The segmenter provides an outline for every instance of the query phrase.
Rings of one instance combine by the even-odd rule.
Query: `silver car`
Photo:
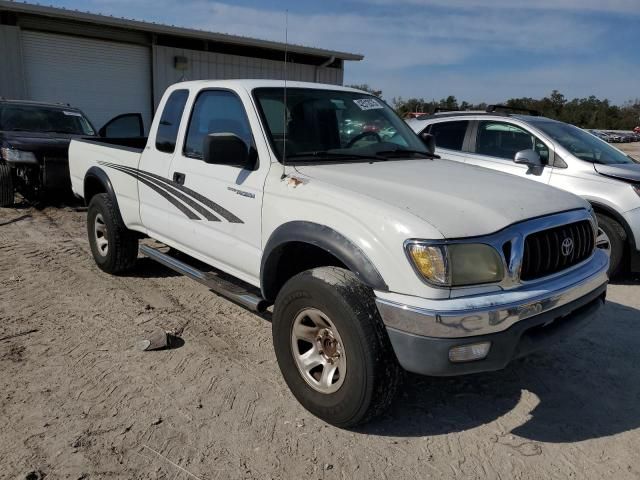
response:
[[[539,116],[531,110],[528,115],[501,112],[502,108],[491,106],[486,111],[438,113],[407,121],[417,134],[434,136],[438,154],[443,158],[493,169],[548,184],[580,195],[591,203],[598,217],[599,225],[597,244],[610,255],[610,276],[624,269],[640,272],[640,162],[593,135],[572,125]]]

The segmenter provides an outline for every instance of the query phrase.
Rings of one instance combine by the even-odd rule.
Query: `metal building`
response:
[[[275,42],[132,20],[45,6],[0,0],[0,97],[69,103],[82,109],[98,127],[117,114],[128,112],[142,112],[147,126],[166,86],[182,80],[243,78],[283,78],[284,43]],[[289,44],[287,74],[289,79],[337,84],[342,84],[345,60],[363,60],[360,55]]]

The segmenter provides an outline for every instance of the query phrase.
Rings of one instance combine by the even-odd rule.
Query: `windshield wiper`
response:
[[[414,150],[406,149],[396,149],[394,150],[384,150],[376,152],[378,155],[385,156],[388,158],[393,157],[400,156],[413,155],[413,154],[422,156],[429,159],[439,159],[440,156],[423,151]]]
[[[319,151],[312,151],[308,152],[302,152],[291,155],[287,155],[286,160],[300,160],[304,158],[314,159],[317,158],[329,158],[342,159],[346,160],[351,159],[377,160],[386,161],[387,157],[375,154],[339,153],[341,152]]]
[[[75,134],[77,133],[71,130],[66,130],[58,129],[60,130],[53,129],[51,130],[45,130],[44,133],[54,133],[71,134]]]

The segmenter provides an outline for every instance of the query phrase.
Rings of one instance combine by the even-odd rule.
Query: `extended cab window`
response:
[[[523,150],[535,150],[540,156],[543,164],[547,164],[549,159],[549,150],[547,146],[535,136],[528,132],[514,125],[505,122],[485,121],[481,121],[478,126],[478,130],[476,140],[476,153],[489,156],[512,160],[514,159],[516,153]]]
[[[451,121],[432,124],[429,133],[435,137],[436,147],[460,151],[462,150],[463,145],[466,132],[469,122],[467,121]]]
[[[163,111],[157,131],[156,140],[156,148],[160,151],[167,153],[174,153],[180,122],[188,96],[188,90],[176,90],[170,96],[167,101]]]
[[[208,90],[201,92],[195,102],[188,127],[184,151],[185,155],[195,158],[203,158],[203,143],[206,136],[212,133],[233,133],[243,140],[249,145],[253,144],[250,127],[242,101],[234,93],[227,91]]]

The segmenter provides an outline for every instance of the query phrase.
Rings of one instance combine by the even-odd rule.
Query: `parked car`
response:
[[[72,138],[97,136],[98,133],[81,110],[67,105],[15,100],[0,99],[0,207],[11,206],[14,202],[14,194],[16,190],[20,191],[26,196],[42,198],[46,192],[70,190],[68,159],[68,146]],[[104,136],[109,133],[116,136],[123,125],[138,122],[138,114],[127,114],[106,125],[101,130]],[[134,130],[128,128],[121,134],[129,136]]]
[[[621,143],[625,140],[624,139],[622,135],[616,132],[610,131],[606,131],[604,132],[609,138],[609,142],[612,143]]]
[[[604,141],[609,142],[611,141],[610,136],[603,132],[598,130],[587,130],[588,132]]]
[[[640,271],[640,166],[638,161],[596,137],[572,125],[535,115],[524,115],[494,112],[468,114],[463,112],[442,114],[420,121],[411,121],[410,126],[419,134],[429,133],[434,136],[439,155],[447,159],[488,168],[530,179],[578,194],[590,202],[597,214],[599,226],[597,245],[611,255],[610,274],[615,274],[628,265],[634,272]]]
[[[622,142],[624,143],[628,143],[635,142],[636,140],[636,135],[632,132],[618,132],[618,133],[622,138]]]
[[[439,159],[383,101],[364,92],[332,85],[290,82],[285,96],[282,81],[254,80],[184,82],[172,86],[164,93],[147,142],[104,142],[97,138],[71,141],[70,166],[73,191],[87,202],[89,242],[96,264],[107,273],[118,274],[135,265],[140,235],[147,235],[211,267],[204,268],[183,257],[142,244],[140,252],[251,309],[261,311],[273,303],[272,330],[276,359],[287,384],[304,408],[328,422],[345,428],[364,422],[383,411],[395,395],[402,369],[427,375],[458,375],[504,368],[510,361],[563,336],[590,319],[603,303],[607,284],[608,255],[595,248],[596,221],[590,205],[579,197],[547,186]],[[363,126],[345,139],[344,123]],[[365,126],[373,124],[388,133],[385,139]]]

